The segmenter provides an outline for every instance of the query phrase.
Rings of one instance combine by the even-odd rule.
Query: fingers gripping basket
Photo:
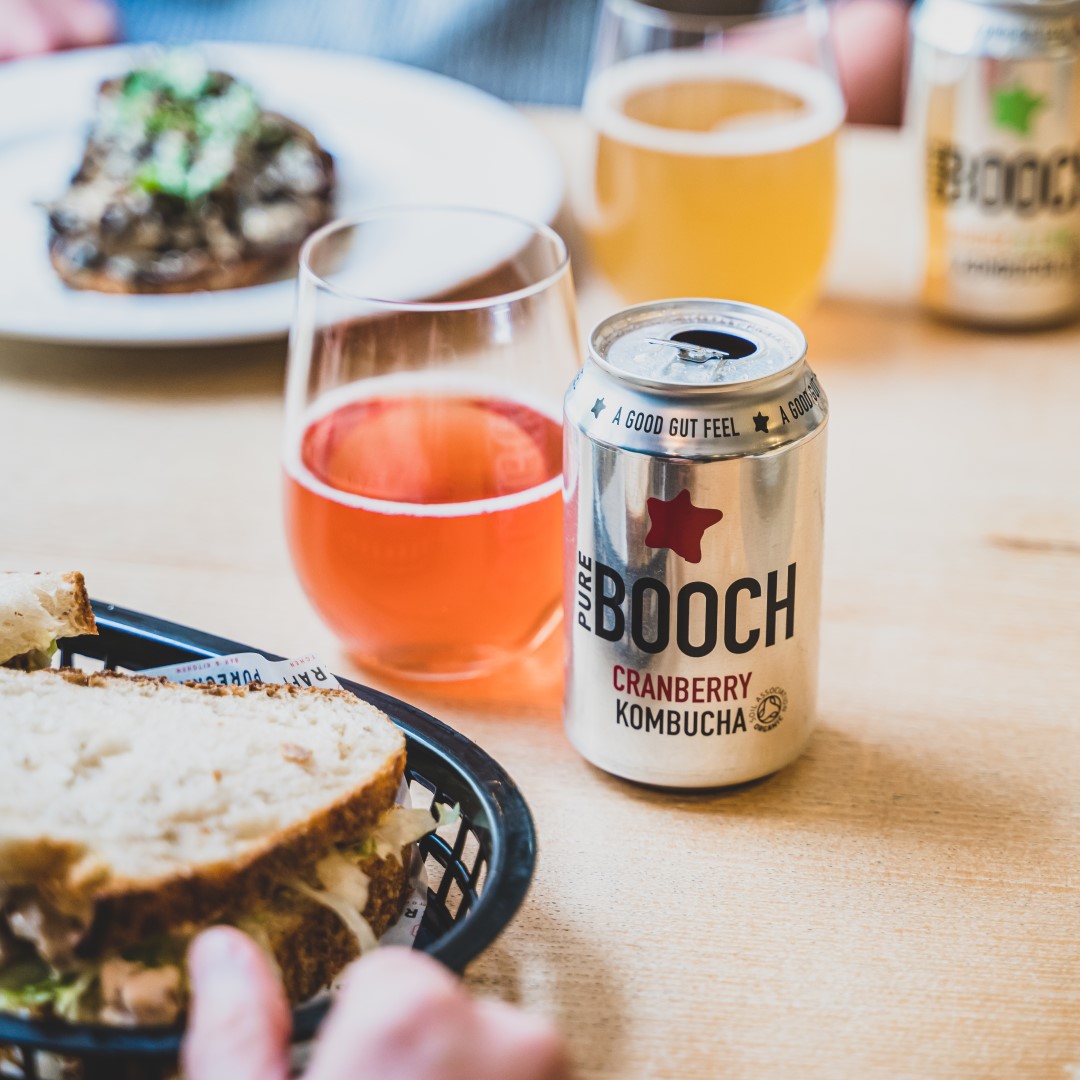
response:
[[[406,775],[415,807],[437,802],[461,806],[459,825],[419,841],[429,880],[427,909],[415,945],[458,973],[491,943],[507,924],[525,897],[534,868],[536,844],[532,819],[522,794],[504,770],[478,746],[424,712],[376,690],[342,679],[341,686],[386,712],[407,736]],[[166,1076],[172,1073],[181,1035],[180,1027],[133,1029],[29,1020],[0,1012],[0,1075],[35,1080],[67,1076],[116,1080],[148,1076]],[[61,663],[86,669],[108,668],[132,671],[255,649],[248,646],[99,602],[93,603],[100,635],[69,639],[60,644]],[[325,1000],[297,1006],[293,1011],[294,1039],[311,1038],[329,1007]]]

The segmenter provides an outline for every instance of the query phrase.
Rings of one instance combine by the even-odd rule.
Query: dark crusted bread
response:
[[[393,803],[404,769],[404,738],[380,711],[343,691],[301,690],[285,685],[253,684],[245,688],[203,684],[177,684],[136,676],[51,670],[29,673],[0,670],[0,735],[8,749],[0,759],[0,892],[28,891],[66,918],[74,954],[94,957],[186,926],[236,920],[270,898],[284,878],[307,871],[334,846],[362,836]]]
[[[176,277],[154,279],[116,276],[106,269],[75,265],[69,257],[66,244],[55,236],[50,242],[49,257],[54,270],[67,285],[76,289],[114,294],[134,294],[139,293],[172,294],[240,288],[264,283],[294,272],[301,242],[287,244],[270,253],[236,260],[221,264],[201,264]]]

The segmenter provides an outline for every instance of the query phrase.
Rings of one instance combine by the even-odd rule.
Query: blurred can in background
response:
[[[920,0],[912,15],[913,45],[907,112],[923,155],[925,251],[923,293],[927,306],[941,314],[988,326],[1037,326],[1066,320],[1080,305],[1080,3],[998,3],[991,0]]]
[[[566,729],[575,747],[594,765],[631,780],[672,788],[698,788],[733,784],[765,776],[791,762],[803,749],[813,724],[817,683],[827,399],[805,359],[806,339],[795,323],[762,307],[717,300],[671,300],[638,305],[603,320],[591,334],[590,356],[566,395],[564,433]]]

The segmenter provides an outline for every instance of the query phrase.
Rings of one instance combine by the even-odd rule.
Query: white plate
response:
[[[407,66],[350,55],[287,47],[214,43],[201,46],[211,64],[252,83],[264,107],[280,111],[308,127],[335,157],[339,181],[337,214],[344,217],[370,206],[398,203],[438,203],[489,207],[547,223],[555,216],[562,198],[562,175],[555,153],[535,128],[513,108],[463,83]],[[47,261],[47,215],[33,203],[61,192],[78,163],[96,87],[101,80],[136,67],[147,48],[122,46],[67,53],[0,66],[0,335],[75,343],[172,345],[257,339],[285,334],[292,316],[294,283],[291,279],[237,290],[158,296],[115,296],[67,289]],[[409,268],[388,267],[397,278]]]

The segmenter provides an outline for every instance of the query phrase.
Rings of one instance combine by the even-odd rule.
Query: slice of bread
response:
[[[0,664],[31,651],[48,649],[55,639],[97,632],[83,577],[79,572],[57,573],[37,573],[3,572],[0,576]]]
[[[267,252],[222,264],[210,263],[174,281],[146,281],[119,278],[102,269],[88,268],[74,265],[65,257],[62,244],[55,240],[50,245],[49,258],[54,269],[65,284],[76,289],[115,294],[169,294],[236,289],[265,283],[287,275],[293,277],[302,241],[286,244]],[[326,222],[316,222],[315,227]]]
[[[271,896],[282,880],[312,865],[335,844],[355,840],[393,803],[404,770],[404,736],[383,713],[348,693],[255,683],[245,688],[173,683],[136,676],[49,670],[29,673],[0,669],[0,837],[0,890],[30,886],[55,909],[74,915],[87,927],[75,951],[86,957],[140,942],[180,926],[235,918]]]

